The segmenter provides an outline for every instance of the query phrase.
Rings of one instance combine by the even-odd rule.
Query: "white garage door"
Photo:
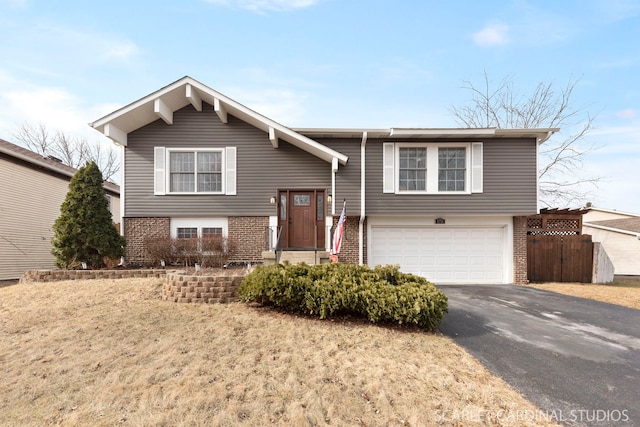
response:
[[[505,230],[501,227],[406,227],[372,226],[369,265],[388,264],[399,264],[402,271],[422,276],[435,283],[504,283],[504,273]]]

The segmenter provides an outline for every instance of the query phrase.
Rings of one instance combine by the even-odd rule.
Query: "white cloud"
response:
[[[260,13],[260,12],[271,11],[286,11],[310,7],[319,2],[321,0],[203,0],[209,3],[241,8]]]
[[[508,25],[497,23],[496,24],[492,24],[485,27],[481,30],[472,34],[472,38],[475,44],[481,47],[487,47],[505,45],[509,43],[509,37],[508,35],[509,29]]]
[[[630,119],[635,118],[636,114],[636,111],[633,109],[626,109],[616,113],[616,116],[621,118]]]
[[[109,45],[107,44],[105,47],[105,53],[103,54],[103,58],[108,59],[125,59],[130,57],[134,55],[138,52],[138,47],[132,42],[127,40]]]
[[[87,124],[105,112],[103,106],[88,106],[78,97],[63,87],[40,86],[11,76],[6,72],[0,69],[0,137],[14,143],[13,136],[21,125],[28,123],[34,125],[41,123],[53,131],[59,130],[75,137],[81,137],[93,140],[108,141],[103,137]]]

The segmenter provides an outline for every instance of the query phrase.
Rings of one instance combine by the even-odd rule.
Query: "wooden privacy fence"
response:
[[[593,259],[593,243],[590,235],[569,235],[565,236],[551,235],[529,235],[527,245],[528,281],[533,282],[573,282],[590,283],[592,279]]]
[[[590,235],[581,235],[583,210],[574,210],[542,209],[540,214],[527,217],[527,261],[528,281],[533,282],[577,282],[588,283],[592,282],[593,260],[593,243]]]

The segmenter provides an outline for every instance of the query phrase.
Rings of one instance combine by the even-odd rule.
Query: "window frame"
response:
[[[218,195],[225,194],[226,184],[225,150],[225,148],[173,148],[167,147],[166,149],[165,162],[165,186],[167,195]],[[172,173],[171,168],[171,153],[194,153],[194,191],[171,191],[171,177]],[[198,161],[198,153],[220,153],[220,172],[221,180],[220,191],[198,191],[198,177],[199,173],[197,169]]]
[[[435,195],[468,195],[472,193],[472,165],[471,161],[472,153],[472,143],[468,142],[431,142],[427,143],[419,142],[396,142],[394,146],[394,193],[400,195],[421,195],[428,194]],[[463,191],[439,191],[439,148],[465,148],[465,178]],[[425,190],[400,190],[400,148],[426,148],[426,175]]]
[[[199,238],[203,237],[203,228],[220,228],[222,231],[221,236],[226,238],[228,234],[228,218],[172,218],[170,226],[170,238],[178,238],[178,228],[197,228],[196,237]]]

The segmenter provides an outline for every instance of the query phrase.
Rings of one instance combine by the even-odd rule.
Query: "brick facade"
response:
[[[228,237],[237,243],[237,249],[236,253],[233,257],[232,261],[254,262],[262,262],[262,252],[265,248],[265,231],[269,225],[269,217],[228,217]]]
[[[514,284],[527,284],[527,217],[523,216],[518,216],[513,218],[513,246],[514,268]]]
[[[125,254],[125,259],[127,263],[143,263],[151,262],[145,248],[145,239],[150,238],[166,238],[170,237],[170,218],[164,217],[147,217],[143,218],[123,218],[124,232],[124,236],[126,241]]]
[[[355,216],[348,217],[347,215],[341,248],[338,258],[339,262],[358,264],[359,262],[359,217]],[[339,219],[339,216],[333,217],[332,235]],[[366,239],[365,241],[365,248],[366,246]]]

